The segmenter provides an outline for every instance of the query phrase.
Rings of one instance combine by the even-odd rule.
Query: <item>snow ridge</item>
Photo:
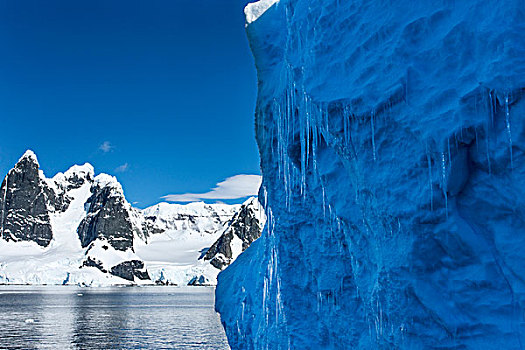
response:
[[[247,4],[244,10],[247,24],[250,24],[254,22],[267,11],[270,7],[279,2],[279,0],[260,0],[255,2]]]
[[[24,154],[22,155],[18,161],[19,162],[20,162],[25,159],[29,159],[32,162],[38,165],[38,161],[35,153],[31,150],[26,150]]]

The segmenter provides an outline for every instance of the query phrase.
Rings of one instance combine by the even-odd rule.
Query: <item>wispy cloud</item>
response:
[[[99,147],[99,151],[100,150],[105,153],[109,152],[113,149],[113,145],[108,141],[104,141]]]
[[[258,175],[239,174],[228,178],[221,182],[217,183],[216,187],[205,193],[196,193],[174,194],[163,196],[162,198],[167,201],[176,202],[191,202],[203,200],[214,200],[237,199],[257,195],[262,179],[262,177]]]
[[[121,165],[116,168],[115,167],[115,172],[117,173],[121,173],[127,171],[129,169],[129,165],[130,164],[126,163],[122,165]]]

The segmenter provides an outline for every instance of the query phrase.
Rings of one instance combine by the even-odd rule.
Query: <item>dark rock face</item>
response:
[[[73,198],[68,195],[65,190],[58,184],[56,192],[48,186],[44,187],[44,191],[47,197],[47,204],[49,212],[65,212],[68,208]]]
[[[262,228],[265,224],[261,222],[260,205],[257,200],[254,198],[242,205],[240,210],[236,213],[228,227],[220,237],[205,254],[204,260],[210,260],[210,264],[217,268],[222,270],[232,262],[237,257],[233,257],[232,242],[235,236],[242,240],[242,251],[246,250],[250,245],[253,242],[261,236]]]
[[[26,152],[17,164],[8,174],[2,183],[0,190],[0,233],[3,239],[14,241],[33,241],[42,246],[48,246],[53,237],[48,208],[49,198],[52,191],[40,176],[39,171],[39,166],[35,155],[31,152]]]
[[[93,174],[84,170],[67,172],[60,180],[48,180],[40,173],[38,161],[33,151],[27,151],[15,166],[7,175],[0,188],[0,235],[4,240],[21,241],[33,241],[42,246],[48,246],[53,237],[52,229],[50,221],[50,214],[54,212],[63,212],[67,210],[73,198],[68,195],[68,191],[79,188],[87,182],[93,182]]]
[[[142,227],[143,237],[145,241],[151,236],[156,234],[160,234],[166,231],[167,230],[163,228],[159,228],[156,224],[156,222],[158,218],[154,216],[148,216],[144,217],[144,222],[142,223]]]
[[[62,181],[58,180],[55,180],[55,190],[48,188],[46,193],[49,199],[48,204],[55,212],[64,212],[68,209],[69,205],[73,199],[68,193],[69,191],[77,189],[87,183],[93,183],[94,179],[92,170],[90,173],[85,167],[74,166],[67,172],[63,176]]]
[[[88,257],[82,264],[81,268],[84,267],[95,267],[99,269],[101,271],[105,273],[109,272],[103,267],[103,263],[91,257]]]
[[[129,261],[125,261],[111,268],[110,273],[116,276],[130,281],[134,281],[135,277],[141,280],[150,280],[150,277],[148,273],[145,269],[143,261],[138,260],[133,260]]]
[[[104,186],[95,184],[91,189],[92,195],[88,200],[86,204],[87,210],[87,215],[82,221],[77,230],[79,238],[83,247],[87,246],[97,238],[104,238],[117,250],[125,251],[129,249],[133,249],[133,235],[134,229],[130,217],[129,205],[126,201],[121,191],[112,184],[108,184]]]
[[[150,277],[147,271],[143,262],[139,260],[132,260],[123,262],[110,268],[109,271],[104,266],[102,262],[90,256],[89,255],[83,263],[81,267],[94,267],[98,269],[104,273],[110,273],[115,276],[131,281],[135,281],[135,277],[141,280],[150,280]]]
[[[84,185],[86,183],[93,183],[94,179],[92,174],[84,171],[85,172],[73,172],[70,174],[66,174],[65,179],[67,184],[64,188],[68,191],[75,189],[77,189]]]

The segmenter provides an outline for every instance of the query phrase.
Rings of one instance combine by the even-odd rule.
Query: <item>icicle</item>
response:
[[[328,136],[329,130],[329,118],[328,109],[328,105],[325,105],[323,109],[323,115],[325,122],[325,131]]]
[[[429,176],[430,193],[431,211],[433,211],[433,189],[432,176],[432,172],[431,159],[427,148],[427,160]]]
[[[441,152],[442,175],[442,188],[445,200],[446,217],[448,218],[448,204],[447,187],[446,168],[445,161],[445,157],[443,152]]]
[[[315,175],[316,174],[317,166],[317,157],[318,137],[318,131],[317,120],[316,116],[314,121],[313,119],[312,128],[312,162]]]
[[[305,124],[303,120],[301,117],[300,122],[300,133],[301,155],[301,195],[303,195],[303,201],[306,195],[306,162],[307,155],[306,144],[306,138],[307,132]],[[305,98],[305,94],[303,90],[303,98]]]
[[[493,94],[490,90],[489,93],[489,104],[490,112],[491,126],[494,127],[494,118],[495,106]]]
[[[506,122],[506,126],[509,142],[510,159],[510,163],[511,169],[513,168],[513,164],[512,143],[511,129],[510,120],[509,99],[509,95],[505,96],[505,110]]]
[[[237,329],[237,333],[240,338],[241,336],[241,332],[239,322],[237,319],[236,323]]]
[[[279,324],[280,319],[279,318],[280,313],[282,309],[281,300],[281,298],[280,281],[278,277],[276,280],[277,287],[276,298],[276,303],[275,307],[276,307],[275,313],[276,319],[276,324]]]
[[[451,167],[452,166],[451,157],[450,142],[450,141],[451,140],[447,139],[448,156],[449,167]]]
[[[307,96],[305,92],[305,104],[306,134],[306,167],[308,168],[309,157],[310,147],[311,124],[310,121],[310,107],[308,95]]]
[[[489,143],[489,129],[487,126],[486,137],[486,155],[488,168],[489,176],[491,173],[491,164],[490,160]]]
[[[264,209],[265,213],[268,213],[269,209],[268,198],[268,193],[265,185],[263,185],[263,189],[264,205]]]
[[[371,116],[372,141],[373,157],[374,163],[376,160],[376,155],[375,138],[374,121],[374,113],[372,113]]]
[[[476,150],[479,154],[479,147],[478,138],[477,127],[474,127],[475,134]]]
[[[348,129],[349,127],[347,117],[347,108],[345,105],[345,108],[343,110],[343,137],[344,145],[347,146],[348,144]]]
[[[379,317],[380,331],[380,335],[383,336],[383,314],[382,305],[380,302],[379,307]]]
[[[327,219],[326,218],[326,204],[325,193],[325,189],[323,184],[321,180],[322,197],[323,214],[323,218]]]
[[[267,285],[268,287],[267,279],[268,278],[264,277],[263,284],[263,312],[265,316],[265,320],[267,325],[268,325],[268,314],[266,305],[267,297]]]

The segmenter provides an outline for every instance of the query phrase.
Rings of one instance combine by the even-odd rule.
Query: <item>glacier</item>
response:
[[[259,198],[269,217],[263,235],[219,275],[215,308],[220,314],[232,349],[522,349],[525,345],[525,115],[525,8],[523,0],[431,0],[427,1],[341,0],[266,0],[246,7],[246,28],[258,74],[258,92],[255,121],[263,178]]]

